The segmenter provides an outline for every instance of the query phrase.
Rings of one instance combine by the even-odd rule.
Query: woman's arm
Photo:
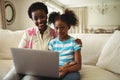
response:
[[[27,38],[26,32],[25,31],[19,43],[18,48],[24,48],[26,44]]]

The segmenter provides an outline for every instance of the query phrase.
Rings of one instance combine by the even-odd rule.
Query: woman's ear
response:
[[[69,29],[72,27],[68,26],[68,30]]]

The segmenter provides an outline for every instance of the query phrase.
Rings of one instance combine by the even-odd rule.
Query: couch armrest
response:
[[[7,74],[3,79],[4,80],[20,80],[20,75],[16,73],[14,66]]]

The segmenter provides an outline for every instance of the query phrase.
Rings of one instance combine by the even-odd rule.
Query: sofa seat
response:
[[[12,67],[13,65],[13,60],[0,60],[0,80],[2,80],[2,79],[9,71]]]
[[[109,71],[103,69],[96,66],[90,65],[83,65],[81,71],[80,70],[81,78],[83,80],[120,80],[120,75],[116,75],[116,74]]]
[[[18,45],[24,32],[24,30],[14,31],[8,30],[4,30],[0,29],[0,80],[2,80],[5,75],[9,72],[13,65],[13,63],[12,56],[10,52],[10,48],[15,47],[15,49]]]
[[[118,71],[118,73],[114,73],[114,72],[111,68],[111,72],[110,69],[105,69],[103,66],[103,68],[99,66],[101,64],[96,65],[96,64],[101,61],[100,60],[101,53],[105,45],[108,41],[111,38],[112,34],[69,34],[72,36],[76,38],[80,38],[82,40],[83,46],[81,49],[82,61],[82,70],[81,68],[80,73],[81,77],[80,80],[120,80],[120,71],[119,71],[120,69],[118,68],[117,68]],[[0,30],[0,80],[3,80],[3,76],[4,78],[5,76],[10,70],[11,68],[12,70],[13,62],[12,57],[10,53],[10,48],[16,48],[18,45],[24,32],[24,30],[16,31],[4,30]],[[116,47],[115,49],[117,50],[113,53],[116,53],[117,56],[119,55],[119,47],[120,46],[118,46],[118,52]],[[120,63],[118,62],[117,67],[120,67],[119,66]],[[120,34],[120,31],[119,34],[117,36],[118,38]],[[120,60],[118,59],[115,63],[118,61]],[[115,36],[115,38],[116,40],[117,38]],[[115,68],[115,64],[113,65]],[[117,39],[119,40],[120,40],[119,38]],[[116,56],[114,57],[115,59],[116,57]],[[109,64],[110,63],[106,64],[109,65]],[[110,52],[109,55],[110,57]],[[109,56],[108,59],[109,61]],[[120,44],[119,42],[118,44]],[[6,78],[5,80],[7,80]],[[29,80],[28,78],[27,80]],[[113,41],[114,43],[114,40]],[[106,60],[106,57],[105,58]]]

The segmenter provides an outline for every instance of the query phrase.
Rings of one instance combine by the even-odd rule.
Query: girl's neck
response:
[[[68,35],[64,36],[63,38],[59,38],[61,42],[62,41],[63,42],[69,39],[71,37]]]

